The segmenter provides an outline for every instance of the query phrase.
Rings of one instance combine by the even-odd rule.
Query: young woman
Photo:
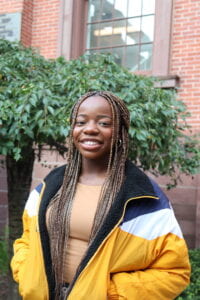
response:
[[[23,216],[24,230],[22,237],[14,242],[14,256],[11,263],[14,278],[19,284],[19,291],[23,298],[29,300],[65,299],[74,300],[104,300],[108,299],[149,300],[167,300],[174,299],[187,285],[189,281],[190,269],[187,248],[180,229],[168,200],[156,183],[149,179],[146,175],[127,159],[128,143],[129,113],[123,101],[111,93],[102,91],[87,93],[76,103],[72,112],[67,165],[54,169],[31,194],[27,202]]]

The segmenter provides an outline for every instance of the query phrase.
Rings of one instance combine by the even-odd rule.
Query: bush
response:
[[[182,292],[180,296],[175,299],[178,300],[196,300],[200,299],[200,248],[198,249],[189,250],[189,253],[192,270],[191,278],[191,282],[189,286]]]
[[[5,234],[5,235],[1,237],[0,235],[0,279],[1,281],[1,277],[5,275],[6,273],[7,275],[9,262],[8,253],[8,241],[7,234]]]
[[[8,281],[9,267],[8,248],[8,236],[5,234],[4,236],[0,236],[0,299],[6,299],[6,295],[8,287]]]
[[[91,90],[108,90],[122,98],[125,102],[130,112],[131,121],[130,128],[130,150],[129,157],[143,169],[152,171],[154,174],[169,175],[175,185],[180,173],[191,174],[196,173],[199,167],[200,151],[197,140],[184,134],[188,129],[186,122],[188,115],[186,107],[182,101],[176,99],[175,91],[168,89],[155,88],[155,78],[131,74],[128,70],[116,64],[114,56],[107,54],[85,55],[75,60],[67,61],[62,57],[52,60],[48,60],[38,54],[34,49],[26,48],[18,43],[13,43],[0,39],[0,154],[10,156],[17,160],[22,159],[28,154],[34,145],[41,150],[44,145],[55,146],[58,150],[62,150],[69,132],[69,115],[74,102],[82,95]]]

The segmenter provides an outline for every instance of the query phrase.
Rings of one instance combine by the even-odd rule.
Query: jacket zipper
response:
[[[81,272],[74,282],[72,280],[72,282],[67,289],[65,297],[69,296],[72,289],[74,285],[74,284],[79,278],[83,272],[89,265],[92,262],[101,246],[103,245],[112,233],[118,226],[120,224],[124,217],[126,208],[128,203],[133,200],[145,198],[155,199],[159,199],[158,197],[152,196],[140,196],[136,197],[130,198],[125,202],[123,212],[121,217],[114,227],[113,228],[105,238],[97,249],[95,253]],[[65,300],[68,298],[62,298]]]
[[[59,299],[60,300],[65,300],[67,295],[68,289],[67,287],[62,287],[61,289],[61,293]]]

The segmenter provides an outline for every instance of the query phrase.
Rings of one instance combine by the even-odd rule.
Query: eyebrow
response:
[[[103,118],[107,118],[112,119],[110,116],[106,115],[97,115],[97,117],[98,119]],[[85,114],[78,114],[77,117],[87,117],[87,115]]]

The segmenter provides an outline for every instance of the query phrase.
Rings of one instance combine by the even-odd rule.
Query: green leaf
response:
[[[48,106],[47,108],[49,112],[53,115],[55,111],[53,108],[54,107]]]
[[[37,120],[43,115],[43,111],[41,110],[40,110],[36,113],[35,118],[35,120]]]

